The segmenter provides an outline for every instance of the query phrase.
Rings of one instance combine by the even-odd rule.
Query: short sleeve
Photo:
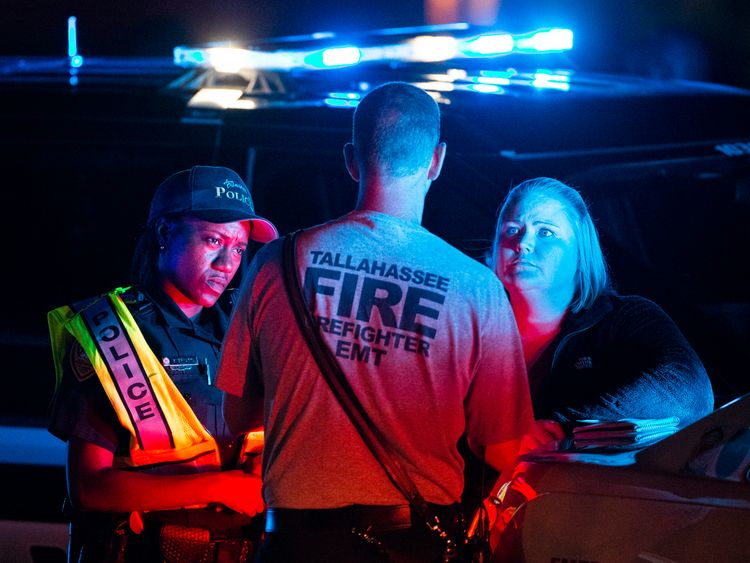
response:
[[[490,303],[484,312],[484,321],[480,328],[481,353],[466,401],[467,433],[470,443],[479,446],[487,446],[521,438],[533,425],[533,417],[526,368],[520,339],[514,317],[505,293],[499,283],[491,283],[492,293]]]
[[[122,443],[127,444],[127,437],[118,432],[120,426],[115,413],[105,393],[91,364],[79,344],[75,342],[67,352],[64,360],[62,380],[54,396],[48,430],[55,436],[65,441],[76,438],[98,445],[114,453]]]

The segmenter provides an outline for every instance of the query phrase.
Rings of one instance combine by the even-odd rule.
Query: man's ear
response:
[[[345,143],[343,150],[344,159],[346,168],[350,176],[355,182],[359,182],[360,174],[359,168],[356,161],[354,154],[354,147],[352,143]]]
[[[428,173],[428,180],[433,181],[440,175],[446,152],[446,145],[444,142],[440,142],[435,148]]]

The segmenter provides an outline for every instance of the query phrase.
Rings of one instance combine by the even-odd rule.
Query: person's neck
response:
[[[195,303],[182,293],[175,285],[168,281],[162,280],[162,288],[165,294],[171,298],[188,319],[192,319],[201,313],[203,306]]]
[[[427,189],[422,178],[409,177],[395,178],[370,177],[361,180],[358,200],[356,206],[356,210],[363,211],[375,211],[420,224],[422,220],[424,208],[424,200]]]
[[[568,310],[570,298],[555,295],[540,290],[539,292],[517,293],[511,293],[510,300],[519,331],[522,340],[527,367],[531,367],[557,335]]]

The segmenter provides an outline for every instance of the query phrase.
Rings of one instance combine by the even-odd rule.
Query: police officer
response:
[[[252,516],[263,510],[259,476],[252,472],[252,458],[259,432],[236,437],[229,432],[222,417],[221,394],[213,385],[221,344],[228,322],[229,306],[222,297],[239,267],[250,239],[264,243],[279,236],[272,223],[256,215],[248,188],[236,173],[224,167],[196,166],[169,176],[158,188],[152,200],[147,226],[136,250],[132,273],[136,285],[49,312],[49,324],[58,385],[50,425],[51,433],[68,442],[68,492],[73,507],[69,561],[125,560],[130,561],[228,561],[247,560],[252,549],[246,536]]]

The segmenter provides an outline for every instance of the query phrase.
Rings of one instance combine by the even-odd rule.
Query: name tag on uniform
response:
[[[163,357],[162,362],[163,366],[173,373],[177,373],[186,372],[191,370],[199,365],[197,356],[179,356],[175,357]]]

